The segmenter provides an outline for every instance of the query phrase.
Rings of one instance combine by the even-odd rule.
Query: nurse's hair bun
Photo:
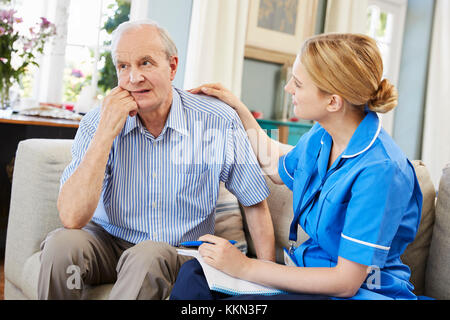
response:
[[[396,107],[398,103],[398,93],[396,88],[391,84],[389,80],[383,79],[379,86],[378,90],[374,94],[368,102],[368,106],[370,110],[375,112],[382,113],[386,113],[390,111]]]

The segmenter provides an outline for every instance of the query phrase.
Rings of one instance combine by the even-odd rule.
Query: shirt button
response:
[[[156,202],[153,202],[152,204],[152,208],[156,208],[157,205]]]
[[[153,178],[156,179],[157,177],[157,173],[155,172],[153,172]]]

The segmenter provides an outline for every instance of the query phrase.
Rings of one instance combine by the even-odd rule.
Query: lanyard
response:
[[[291,224],[290,229],[289,240],[290,246],[289,253],[293,253],[295,248],[294,246],[297,240],[297,233],[300,217],[305,210],[305,209],[309,207],[313,201],[320,196],[321,191],[327,179],[341,167],[343,163],[342,158],[340,158],[338,163],[333,169],[328,171],[328,172],[323,179],[320,185],[312,194],[308,199],[303,207],[300,207],[302,201],[300,201],[294,213],[294,217]]]

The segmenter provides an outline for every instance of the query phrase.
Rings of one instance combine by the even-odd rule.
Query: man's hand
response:
[[[134,99],[128,91],[118,86],[111,91],[104,99],[102,104],[100,121],[99,123],[98,130],[104,134],[109,135],[113,140],[122,130],[128,115],[133,116],[137,115],[138,107]]]

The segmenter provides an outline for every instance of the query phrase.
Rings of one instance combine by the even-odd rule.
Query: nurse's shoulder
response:
[[[416,179],[415,178],[414,169],[411,164],[406,155],[387,132],[382,128],[381,129],[376,142],[368,153],[366,158],[365,165],[369,166],[376,165],[382,163],[386,164],[397,169],[395,171],[400,173],[406,180],[409,184],[414,185]]]

